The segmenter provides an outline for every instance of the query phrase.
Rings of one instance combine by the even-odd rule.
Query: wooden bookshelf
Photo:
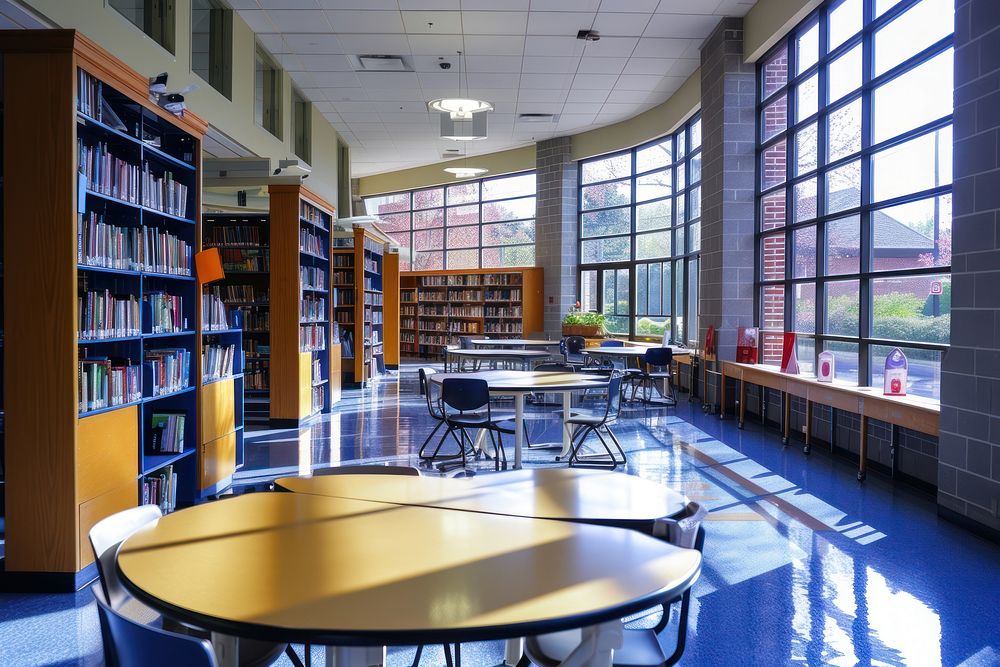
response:
[[[271,260],[271,347],[270,417],[272,424],[292,424],[330,410],[335,392],[330,385],[331,369],[333,307],[331,289],[331,231],[336,209],[300,184],[270,184]]]
[[[145,481],[166,487],[167,473],[176,474],[176,493],[171,492],[170,504],[189,504],[198,496],[196,463],[197,413],[201,350],[199,292],[191,258],[200,247],[201,142],[207,124],[192,113],[178,118],[148,101],[148,80],[74,30],[14,31],[2,32],[4,220],[5,309],[6,333],[6,384],[17,389],[6,400],[6,580],[11,587],[77,589],[94,575],[86,535],[96,520],[141,502]],[[153,419],[171,413],[183,413],[183,451],[169,453],[155,449],[165,444],[163,433],[154,438]],[[153,357],[168,349],[187,359],[177,366],[176,382],[155,388]],[[88,396],[109,366],[115,375],[131,375],[133,392],[111,400],[104,391]],[[97,156],[110,156],[122,162],[88,177],[78,175]],[[91,312],[113,299],[118,319],[111,327]],[[112,254],[122,244],[102,243],[110,234],[135,239],[132,253]],[[156,256],[155,250],[170,247],[170,256]],[[145,240],[147,250],[140,258],[137,249]]]
[[[543,269],[532,267],[502,269],[454,270],[401,273],[400,278],[399,328],[400,354],[403,358],[442,359],[444,346],[458,343],[458,337],[464,335],[495,338],[520,338],[543,329]]]
[[[384,303],[384,358],[386,367],[390,369],[397,369],[400,362],[400,277],[398,249],[391,249],[384,254],[384,275],[383,279]]]
[[[244,357],[242,338],[240,315],[238,314],[227,323],[234,326],[224,328],[216,323],[211,327],[203,325],[201,390],[199,394],[198,467],[198,488],[201,496],[217,494],[231,486],[234,473],[244,462]]]
[[[225,278],[206,287],[206,294],[221,299],[228,317],[237,316],[242,329],[244,418],[249,423],[266,423],[269,419],[270,340],[270,227],[268,214],[213,214],[203,214],[203,248],[219,248],[225,274]]]
[[[334,314],[338,328],[338,337],[342,354],[342,371],[345,381],[357,386],[363,386],[386,371],[387,321],[387,290],[398,291],[398,255],[390,259],[385,239],[372,229],[356,225],[352,230],[338,233],[333,240],[333,266]],[[390,345],[396,338],[394,333],[389,336]],[[391,272],[386,276],[387,257]]]

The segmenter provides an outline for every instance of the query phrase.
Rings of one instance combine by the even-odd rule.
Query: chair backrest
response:
[[[419,387],[420,395],[425,395],[427,392],[427,388],[428,376],[437,373],[435,369],[428,367],[420,367],[418,370]]]
[[[699,503],[691,501],[687,504],[679,517],[662,519],[658,521],[659,526],[653,531],[668,542],[676,546],[686,548],[700,548],[704,538],[701,525],[708,512],[707,508]]]
[[[131,597],[119,579],[115,565],[117,549],[122,542],[142,527],[162,517],[162,512],[158,506],[147,504],[125,510],[109,516],[96,523],[90,530],[88,535],[99,574],[101,589],[106,603],[117,609]]]
[[[473,336],[459,336],[460,349],[474,349],[473,340]]]
[[[487,381],[479,378],[446,378],[442,383],[442,391],[441,400],[445,406],[461,412],[477,410],[489,406],[489,393]]]
[[[432,368],[423,367],[417,370],[420,379],[421,393],[425,398],[428,412],[432,418],[439,420],[443,419],[443,413],[440,406],[440,391],[437,384],[429,380],[429,376],[434,374],[438,371]]]
[[[114,655],[105,655],[105,664],[125,666],[142,665],[146,667],[167,667],[177,665],[188,667],[216,667],[215,653],[209,641],[186,635],[177,634],[134,621],[119,613],[106,603],[99,587],[95,585],[92,589],[97,603],[99,619],[106,652],[110,650]]]
[[[580,336],[571,336],[564,340],[566,340],[567,351],[571,354],[580,354],[586,346],[586,341],[584,337]]]
[[[420,476],[420,472],[417,468],[410,466],[368,464],[364,465],[342,466],[312,470],[312,476],[319,476],[348,475],[355,474],[378,475]]]
[[[669,367],[672,362],[672,351],[670,348],[658,347],[647,348],[643,358],[644,362],[650,366],[660,368]]]
[[[600,346],[605,348],[616,347],[624,347],[624,342],[620,340],[614,339],[610,339],[601,341]]]
[[[562,363],[543,363],[536,366],[533,370],[540,372],[562,372],[571,373],[575,372],[575,367],[571,365]]]

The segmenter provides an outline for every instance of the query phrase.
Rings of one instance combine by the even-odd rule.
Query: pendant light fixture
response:
[[[468,164],[468,156],[465,154],[462,161],[462,166],[450,166],[443,169],[444,171],[453,175],[458,179],[475,177],[487,173],[487,169],[479,167],[470,167]]]
[[[458,50],[458,73],[459,79],[458,96],[453,98],[440,98],[428,102],[429,110],[440,112],[440,138],[458,141],[483,140],[487,138],[487,114],[494,109],[493,104],[486,101],[473,99],[463,94],[463,68],[464,54]],[[465,91],[468,91],[466,67]]]

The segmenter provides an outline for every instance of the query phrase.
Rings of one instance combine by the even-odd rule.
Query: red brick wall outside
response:
[[[784,331],[785,290],[782,285],[769,285],[761,290],[761,302],[760,322],[762,331]],[[785,236],[783,232],[762,239],[761,258],[762,278],[766,280],[779,280],[785,278]],[[761,176],[762,185],[785,181],[787,165],[787,142],[781,141],[762,155]],[[786,221],[786,197],[783,189],[760,199],[761,231],[782,228]],[[783,94],[766,108],[763,115],[763,136],[773,136],[787,127],[787,97]],[[763,89],[766,94],[783,86],[787,80],[787,55],[783,53],[768,62],[763,69]],[[765,363],[780,363],[782,348],[781,335],[761,334],[761,360]]]

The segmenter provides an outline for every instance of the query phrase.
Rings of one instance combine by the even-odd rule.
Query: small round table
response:
[[[524,395],[538,392],[563,394],[563,443],[560,458],[570,455],[571,437],[564,422],[570,417],[571,399],[572,392],[589,389],[606,387],[608,381],[604,376],[580,373],[541,372],[533,371],[482,371],[474,373],[448,374],[436,374],[429,376],[432,382],[438,384],[449,378],[479,378],[487,381],[491,395],[513,395],[515,407],[515,452],[514,469],[521,468],[523,437]]]
[[[535,350],[511,349],[465,349],[445,348],[445,367],[450,368],[449,359],[453,357],[460,359],[467,359],[475,361],[507,361],[521,364],[521,370],[530,370],[530,363],[548,359],[551,355],[546,352]]]
[[[338,646],[327,652],[327,664],[345,667],[367,653],[349,647],[467,642],[527,636],[584,627],[584,640],[605,629],[620,629],[620,618],[675,598],[695,582],[702,566],[699,551],[678,548],[652,537],[618,528],[388,504],[293,493],[259,493],[200,505],[171,514],[138,530],[121,545],[116,564],[125,586],[139,599],[159,611],[211,631],[221,667],[233,666],[238,658],[238,637]],[[609,651],[595,655],[589,664],[610,666]]]
[[[559,347],[561,341],[557,340],[548,340],[515,338],[508,339],[474,339],[470,342],[476,347],[481,348],[503,348],[503,347],[524,349],[535,348],[542,348]]]

